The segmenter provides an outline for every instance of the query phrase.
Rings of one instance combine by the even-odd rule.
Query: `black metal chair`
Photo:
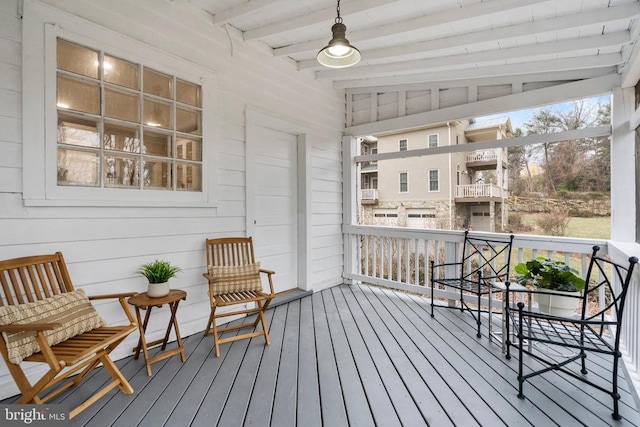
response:
[[[481,311],[492,312],[490,302],[492,293],[498,291],[490,285],[495,282],[508,282],[513,235],[487,238],[472,236],[466,229],[462,252],[461,262],[436,264],[434,260],[430,262],[431,300],[431,317],[434,317],[434,306],[440,308],[454,308],[463,311],[467,309],[477,323],[477,338],[481,337]],[[437,285],[457,289],[460,293],[459,306],[438,305],[434,303],[434,289]],[[482,310],[482,297],[489,295],[489,310]],[[470,307],[465,299],[465,294],[469,298],[474,298],[476,307]]]
[[[621,418],[618,409],[618,402],[620,398],[618,391],[618,363],[621,356],[620,343],[624,306],[633,270],[638,261],[636,257],[629,258],[629,265],[625,267],[603,257],[597,256],[599,246],[594,246],[587,273],[585,290],[578,297],[582,304],[580,316],[564,317],[525,310],[524,303],[518,303],[517,311],[507,307],[507,313],[517,332],[517,343],[512,343],[507,339],[507,358],[510,358],[510,346],[517,346],[519,359],[518,378],[519,385],[518,398],[524,398],[523,385],[525,381],[535,376],[554,370],[564,373],[610,395],[613,399],[613,418],[617,420]],[[586,360],[588,352],[613,356],[612,377],[610,390],[586,378]],[[588,301],[597,301],[597,295],[605,295],[605,303],[600,305],[596,313],[590,313]],[[538,361],[544,367],[524,374],[524,363]],[[562,354],[561,349],[573,349],[571,354]],[[543,351],[537,346],[546,345],[549,351]],[[568,366],[579,359],[580,373],[577,364]],[[531,356],[528,360],[523,359],[525,355]],[[533,295],[544,292],[536,291]]]

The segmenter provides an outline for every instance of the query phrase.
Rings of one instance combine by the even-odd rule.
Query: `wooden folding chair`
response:
[[[206,239],[206,253],[208,272],[204,274],[209,283],[209,292],[211,311],[204,334],[213,334],[215,347],[216,357],[220,355],[219,344],[264,335],[266,345],[270,344],[264,313],[274,295],[274,288],[272,280],[273,271],[262,269],[259,264],[255,262],[252,237],[236,237],[232,238]],[[257,319],[252,323],[220,328],[216,324],[216,319],[246,314],[257,313]],[[223,338],[219,337],[222,332],[246,328],[256,328],[260,322],[263,329]],[[216,312],[217,308],[230,306],[239,304],[254,306],[222,313]],[[270,293],[263,292],[260,273],[266,274],[270,289]]]
[[[112,381],[71,411],[69,415],[71,419],[117,386],[125,394],[133,394],[133,389],[108,355],[132,332],[138,330],[135,320],[124,299],[136,293],[127,293],[86,297],[81,289],[75,292],[61,252],[53,254],[18,258],[0,261],[0,316],[2,320],[0,346],[0,351],[7,366],[22,395],[17,402],[23,404],[44,404],[65,390],[80,383],[100,362],[111,377]],[[117,297],[130,323],[122,326],[106,326],[89,301]],[[48,364],[48,370],[35,384],[31,384],[24,372],[20,360]],[[85,330],[54,345],[50,341],[59,341],[61,336],[73,334],[78,330]],[[60,386],[43,395],[40,393],[61,382]],[[34,351],[31,355],[24,348],[30,348]]]

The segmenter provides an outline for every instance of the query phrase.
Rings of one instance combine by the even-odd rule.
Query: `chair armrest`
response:
[[[436,268],[450,266],[460,266],[463,264],[460,262],[446,263],[438,264],[434,264],[432,260],[432,264],[431,266],[432,268]]]
[[[127,293],[108,294],[89,296],[88,299],[91,300],[116,299],[118,299],[120,304],[126,315],[131,325],[137,325],[137,322],[129,308],[127,303],[125,299],[136,295],[136,292],[129,292]]]
[[[91,300],[114,299],[118,299],[131,297],[137,294],[135,293],[137,292],[130,292],[126,293],[110,294],[98,295],[88,296],[88,299]]]
[[[0,332],[14,333],[18,332],[29,331],[35,331],[52,330],[62,326],[62,323],[40,323],[18,324],[4,325],[0,326]]]
[[[262,273],[265,273],[269,275],[275,274],[275,272],[271,270],[263,269],[258,270]]]

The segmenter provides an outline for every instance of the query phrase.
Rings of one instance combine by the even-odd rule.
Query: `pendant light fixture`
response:
[[[342,22],[340,15],[340,0],[337,0],[337,16],[331,30],[332,32],[332,38],[328,43],[317,55],[317,60],[321,65],[332,68],[344,68],[354,65],[360,61],[361,57],[359,50],[351,45],[345,36],[346,32],[346,27]]]

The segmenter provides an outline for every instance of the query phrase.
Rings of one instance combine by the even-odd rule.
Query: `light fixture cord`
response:
[[[337,16],[335,20],[335,23],[342,23],[342,19],[340,15],[340,0],[337,0]]]

